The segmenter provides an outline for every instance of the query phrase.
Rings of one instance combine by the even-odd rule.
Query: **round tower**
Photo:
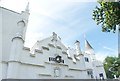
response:
[[[77,40],[76,39],[75,45],[76,53],[76,57],[75,58],[80,61],[78,61],[79,65],[79,66],[82,72],[81,75],[85,75],[86,77],[86,72],[87,74],[86,69],[84,57],[84,55],[81,50],[80,47],[80,42]]]
[[[80,43],[77,39],[75,43],[76,55],[78,55],[82,54],[81,51],[80,47]]]
[[[11,41],[12,41],[11,49],[10,54],[8,65],[7,75],[7,79],[16,79],[20,78],[18,74],[20,70],[21,61],[21,57],[20,59],[22,52],[23,54],[23,49],[24,45],[25,35],[27,26],[29,14],[28,5],[30,4],[28,4],[25,11],[23,11],[20,15],[21,19],[20,17],[21,20],[17,22],[17,29],[16,27],[17,30],[14,37],[13,37]]]
[[[21,28],[24,29],[22,30],[23,34],[22,37],[24,41],[25,39],[26,31],[28,23],[28,19],[30,14],[29,11],[29,1],[24,12],[23,10],[21,13],[22,23],[20,23],[21,21],[19,23]],[[22,28],[22,27],[23,27],[24,28]]]

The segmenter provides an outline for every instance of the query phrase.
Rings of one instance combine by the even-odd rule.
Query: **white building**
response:
[[[103,64],[97,60],[96,60],[94,51],[93,49],[87,40],[85,40],[85,51],[83,52],[81,51],[80,46],[80,42],[78,41],[75,42],[75,49],[73,49],[69,47],[64,46],[64,45],[61,41],[60,37],[55,33],[53,31],[53,35],[47,38],[42,40],[38,40],[32,48],[24,47],[25,38],[26,30],[28,22],[28,18],[30,14],[29,12],[28,5],[27,5],[26,9],[20,13],[15,12],[11,10],[1,7],[0,8],[0,17],[2,17],[0,21],[2,26],[0,26],[2,30],[2,34],[1,36],[2,40],[0,40],[1,46],[2,44],[1,50],[2,48],[2,61],[0,62],[2,66],[2,77],[0,78],[7,79],[53,79],[97,79],[95,78],[100,79],[102,76],[105,80],[106,76],[105,71],[104,72]]]

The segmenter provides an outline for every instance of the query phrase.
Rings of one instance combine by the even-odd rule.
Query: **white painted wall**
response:
[[[2,69],[2,9],[0,7],[0,81],[2,78],[2,71],[1,73]]]
[[[104,77],[105,80],[107,78],[106,75],[103,65],[100,61],[93,61],[94,74],[94,77],[98,79],[100,79],[100,78],[99,74],[102,73],[103,73]]]
[[[87,69],[91,69],[94,70],[95,75],[98,75],[99,72],[104,72],[104,71],[103,67],[99,68],[95,67],[93,67],[92,61],[89,54],[85,54],[83,51],[83,54],[79,55],[80,60],[76,60],[74,57],[74,54],[76,54],[76,50],[74,49],[68,51],[68,47],[67,49],[57,37],[57,34],[54,33],[53,36],[51,36],[47,38],[40,41],[41,40],[38,40],[32,49],[25,47],[23,47],[24,44],[22,39],[20,38],[14,38],[16,36],[16,33],[21,32],[22,32],[22,27],[18,27],[17,23],[23,19],[26,25],[29,13],[24,11],[22,14],[18,13],[15,12],[4,8],[0,8],[2,11],[2,26],[3,30],[2,35],[2,41],[1,41],[3,45],[2,50],[3,59],[2,60],[2,76],[3,78],[16,79],[40,79],[44,78],[59,79],[88,79],[90,78],[87,73]],[[57,63],[53,61],[49,61],[49,57],[56,57],[56,55],[60,55],[64,61],[64,63]],[[88,57],[90,62],[86,63],[84,57]],[[24,28],[23,31],[23,40],[25,34],[26,28]],[[57,72],[57,76],[60,73],[59,77],[55,77],[55,72]],[[56,68],[60,70],[58,71],[54,71]],[[43,46],[47,48],[48,50],[44,49]],[[96,61],[98,63],[95,63],[96,65],[100,63]],[[69,56],[73,59],[68,58],[68,56]],[[13,37],[13,41],[11,41],[12,39]],[[53,46],[49,45],[52,44]],[[57,40],[56,42],[54,41]],[[0,13],[1,15],[1,11]],[[20,26],[22,26],[21,24]],[[36,50],[37,48],[37,52]],[[68,54],[69,51],[69,55]],[[74,62],[73,60],[74,58]]]

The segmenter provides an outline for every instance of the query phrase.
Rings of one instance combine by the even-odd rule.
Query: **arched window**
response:
[[[85,57],[85,62],[89,62],[89,61],[88,57]]]
[[[59,67],[55,67],[54,70],[54,77],[60,77],[60,68]]]

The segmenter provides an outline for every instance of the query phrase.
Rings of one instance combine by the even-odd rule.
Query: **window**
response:
[[[54,77],[59,77],[60,75],[60,68],[56,67],[54,70]]]
[[[101,73],[99,74],[100,78],[100,79],[104,79],[103,73]]]
[[[92,70],[88,70],[87,73],[91,78],[94,78],[93,73],[93,71]]]
[[[88,70],[90,71],[87,71],[88,75],[93,75],[93,74],[92,70]]]
[[[85,62],[89,62],[89,60],[86,56],[85,58]]]
[[[102,77],[103,77],[103,73],[100,73],[99,76]]]

